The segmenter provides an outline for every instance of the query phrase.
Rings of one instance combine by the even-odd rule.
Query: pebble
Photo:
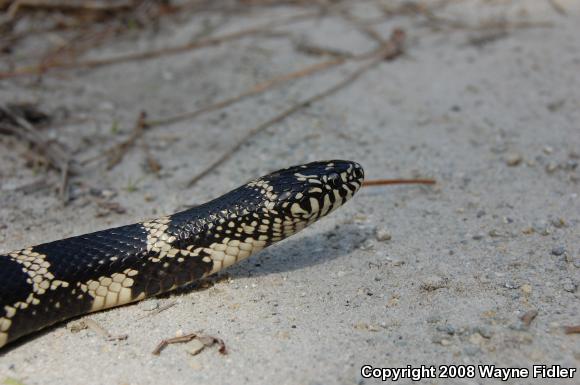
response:
[[[449,324],[444,324],[446,325],[441,325],[437,326],[436,330],[442,332],[444,332],[450,335],[454,335],[456,331],[454,327],[453,326]]]
[[[519,283],[512,281],[507,281],[504,285],[506,288],[511,289],[516,289],[520,288],[521,285]]]
[[[576,292],[577,288],[577,286],[570,278],[566,278],[562,280],[561,285],[564,290],[568,292],[572,293]]]
[[[519,320],[509,325],[508,327],[513,330],[518,331],[526,331],[528,330],[528,326],[523,323],[523,322]]]
[[[484,339],[481,334],[480,334],[476,332],[470,335],[469,340],[472,344],[480,346],[478,345],[481,345],[483,343]]]
[[[142,302],[140,306],[141,310],[146,311],[151,311],[155,310],[159,308],[159,304],[158,301],[152,300],[154,301],[148,301]]]
[[[500,231],[496,229],[493,229],[489,231],[488,235],[491,237],[502,237],[507,236],[507,234]]]
[[[533,227],[534,231],[542,235],[546,236],[551,234],[551,232],[548,225],[545,221],[538,221],[533,224]]]
[[[374,244],[372,240],[368,239],[362,243],[359,248],[362,250],[366,250],[364,251],[370,250],[374,248]]]
[[[558,163],[552,161],[547,164],[545,168],[546,172],[551,173],[552,173],[557,170],[559,166]]]
[[[529,235],[534,233],[534,228],[530,226],[523,228],[522,231],[523,234]]]
[[[525,284],[521,286],[521,290],[523,293],[528,295],[532,293],[532,286],[529,284]]]
[[[446,338],[436,337],[435,336],[432,340],[433,343],[437,343],[443,346],[447,346],[451,345],[452,341]]]
[[[473,235],[472,238],[474,240],[480,240],[484,238],[484,234],[480,233]]]
[[[448,286],[448,280],[447,278],[436,275],[432,275],[422,279],[421,283],[420,288],[425,291],[434,291]]]
[[[368,324],[364,322],[359,322],[354,325],[354,328],[358,330],[362,330],[366,331],[377,332],[381,330],[381,328],[377,325],[372,324]]]
[[[522,162],[523,158],[521,154],[517,153],[511,153],[506,156],[506,160],[505,161],[508,166],[513,167],[517,166]]]
[[[377,241],[381,241],[382,242],[391,240],[392,238],[391,234],[385,229],[384,228],[380,228],[376,230],[375,235]]]
[[[557,256],[559,256],[565,253],[566,251],[565,247],[563,246],[556,246],[551,249],[551,254]]]
[[[557,228],[561,228],[566,227],[566,221],[562,218],[554,218],[556,219],[552,219],[551,222],[552,225]]]
[[[487,339],[489,339],[493,336],[493,332],[490,327],[484,326],[476,326],[474,329],[474,331],[478,333],[483,337]]]

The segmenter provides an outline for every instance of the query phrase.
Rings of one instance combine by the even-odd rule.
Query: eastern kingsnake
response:
[[[351,161],[333,160],[322,162],[314,162],[277,171],[252,181],[210,202],[169,216],[47,243],[0,255],[0,347],[20,337],[72,317],[136,301],[168,291],[200,279],[231,265],[272,244],[294,234],[340,206],[352,197],[362,184],[364,172],[360,165]]]

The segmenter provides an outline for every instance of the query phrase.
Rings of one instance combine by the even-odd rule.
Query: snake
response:
[[[296,233],[330,213],[352,198],[362,185],[365,172],[359,163],[345,160],[330,160],[313,162],[282,169],[253,180],[211,201],[174,214],[127,225],[49,242],[0,255],[0,348],[22,337],[71,318],[145,299],[190,284],[224,269],[275,243]]]

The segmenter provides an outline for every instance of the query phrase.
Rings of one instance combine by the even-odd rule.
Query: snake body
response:
[[[169,216],[38,245],[0,255],[0,347],[23,336],[72,317],[129,303],[172,290],[217,272],[284,238],[296,233],[337,208],[350,199],[361,186],[364,176],[363,168],[356,162],[333,160],[306,164],[280,170],[254,180],[210,202]]]

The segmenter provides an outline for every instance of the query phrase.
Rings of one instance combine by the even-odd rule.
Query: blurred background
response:
[[[75,334],[62,325],[0,356],[0,380],[22,383],[137,383],[228,383],[334,384],[375,383],[359,374],[363,363],[385,367],[455,363],[526,367],[538,363],[577,367],[580,357],[578,340],[580,265],[580,168],[580,2],[572,0],[359,0],[118,1],[0,0],[0,251],[4,251],[171,213],[200,204],[256,177],[279,168],[321,159],[343,158],[361,162],[369,179],[435,179],[435,186],[377,186],[364,188],[353,202],[307,232],[262,253],[206,284],[206,290],[193,290],[92,316],[110,330],[130,335],[127,341],[108,342],[88,330]],[[208,351],[193,358],[176,348],[153,358],[149,351],[162,338],[202,329],[223,339],[231,352],[227,359]],[[179,305],[141,320],[148,310],[175,302]],[[574,379],[557,379],[555,383],[573,383]]]

